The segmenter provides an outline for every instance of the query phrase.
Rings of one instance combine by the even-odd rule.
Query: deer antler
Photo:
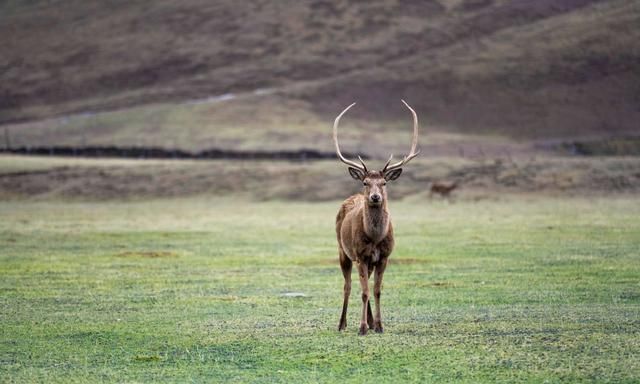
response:
[[[382,171],[384,173],[401,167],[406,164],[420,153],[420,150],[415,151],[418,143],[418,118],[416,112],[403,100],[401,100],[404,104],[411,112],[413,116],[413,123],[414,121],[413,130],[413,135],[410,153],[406,156],[400,161],[390,165],[393,155],[390,156]]]
[[[346,159],[341,153],[338,142],[337,131],[340,119],[348,110],[357,103],[354,102],[342,111],[336,118],[334,122],[333,129],[333,139],[337,155],[342,162],[350,166],[360,170],[366,173],[368,172],[365,163],[359,155],[360,164],[350,160]]]

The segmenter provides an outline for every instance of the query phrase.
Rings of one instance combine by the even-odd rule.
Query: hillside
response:
[[[48,157],[29,157],[0,155],[0,200],[64,200],[85,201],[108,200],[136,200],[199,196],[240,198],[257,201],[338,201],[361,190],[361,186],[349,178],[346,168],[334,161],[290,162],[217,160],[213,161],[175,160],[79,159]],[[620,158],[565,158],[549,157],[533,159],[515,159],[511,161],[490,159],[482,160],[438,157],[434,158],[418,158],[405,168],[401,180],[389,187],[391,201],[405,199],[423,204],[443,200],[437,194],[430,196],[430,188],[433,182],[446,183],[457,182],[459,187],[453,192],[453,199],[466,201],[497,200],[516,195],[522,198],[546,196],[566,197],[571,196],[595,197],[600,196],[636,196],[640,191],[640,159],[636,157]]]
[[[343,1],[187,1],[165,0],[151,3],[119,1],[12,1],[0,2],[0,121],[10,132],[13,144],[122,144],[140,145],[150,141],[161,146],[247,148],[259,146],[292,148],[326,142],[325,129],[338,110],[355,99],[359,102],[345,126],[354,129],[345,135],[345,143],[396,148],[395,142],[406,144],[408,136],[365,138],[365,132],[392,133],[406,129],[409,117],[397,99],[406,98],[419,112],[431,132],[506,136],[512,140],[629,134],[636,130],[640,115],[640,4],[621,0],[539,0],[535,1],[469,0],[383,1],[355,3]]]

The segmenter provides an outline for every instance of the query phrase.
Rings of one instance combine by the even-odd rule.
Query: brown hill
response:
[[[267,102],[238,98],[227,102],[225,114],[229,124],[252,128],[246,117],[251,110],[248,102],[262,105],[256,126],[270,119],[283,120],[288,108],[295,108],[303,130],[305,120],[328,121],[346,104],[357,99],[361,105],[351,115],[364,121],[405,122],[408,116],[396,99],[406,98],[427,118],[433,129],[466,133],[487,133],[531,138],[632,133],[640,118],[640,4],[622,0],[512,0],[448,0],[351,2],[345,1],[248,1],[162,0],[151,2],[67,0],[63,1],[0,2],[0,121],[5,125],[74,113],[124,109],[151,103],[174,103],[232,93],[240,95],[257,91]],[[125,121],[118,126],[120,137],[124,137],[129,125]],[[161,122],[144,129],[163,133]],[[57,134],[73,134],[61,128]],[[264,140],[278,141],[277,135]]]

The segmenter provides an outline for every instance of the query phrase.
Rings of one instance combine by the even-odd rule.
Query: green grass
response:
[[[398,244],[386,276],[382,300],[386,333],[358,337],[359,289],[354,289],[346,333],[336,332],[341,302],[342,277],[337,266],[333,222],[338,203],[253,203],[199,198],[126,203],[0,202],[0,382],[534,382],[638,382],[640,378],[640,254],[640,206],[637,199],[516,199],[448,204],[438,203],[392,202]],[[286,292],[303,292],[305,297],[283,297]]]

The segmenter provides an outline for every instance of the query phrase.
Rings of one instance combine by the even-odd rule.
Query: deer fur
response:
[[[416,113],[405,103],[414,116],[414,135],[410,154],[401,161],[390,165],[392,156],[381,171],[368,170],[361,157],[359,164],[344,158],[340,151],[337,138],[337,130],[339,119],[353,104],[346,108],[336,119],[334,125],[334,140],[338,157],[347,165],[351,177],[363,183],[362,193],[350,196],[342,203],[336,218],[336,231],[339,254],[339,260],[344,279],[342,312],[338,328],[340,332],[346,328],[346,318],[351,286],[351,272],[355,262],[362,291],[362,309],[359,335],[366,335],[369,328],[379,333],[383,332],[380,303],[382,288],[382,281],[389,257],[394,247],[393,227],[388,207],[386,186],[387,182],[395,180],[403,173],[401,167],[417,155],[420,151],[416,151],[418,126]],[[368,280],[374,272],[374,287],[375,315],[372,313]]]

